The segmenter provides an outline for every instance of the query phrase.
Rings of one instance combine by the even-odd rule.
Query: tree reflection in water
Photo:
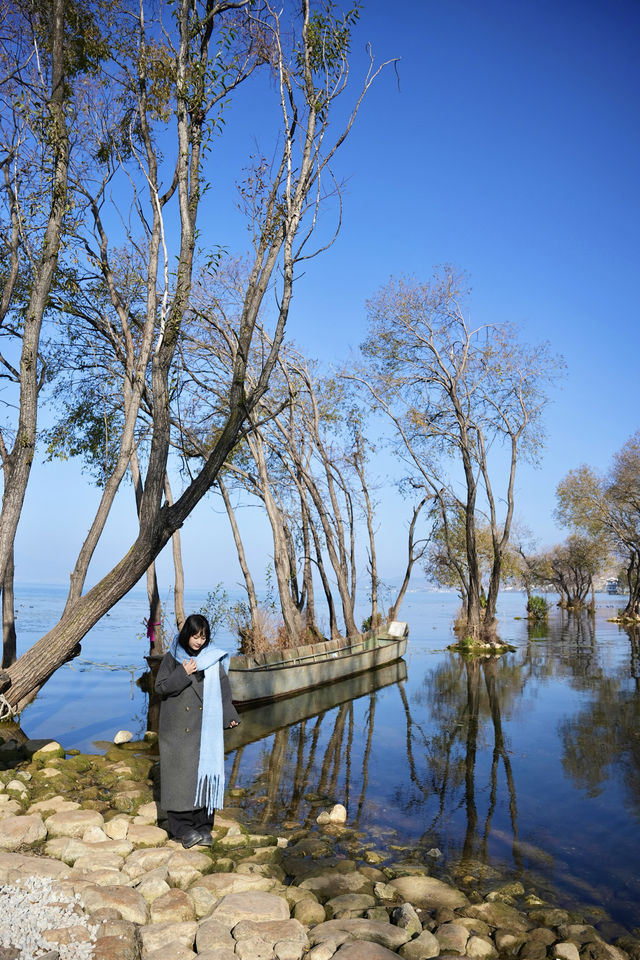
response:
[[[545,641],[523,621],[517,651],[498,658],[465,661],[457,654],[439,649],[431,660],[412,655],[409,678],[387,676],[384,684],[368,675],[369,688],[347,687],[319,709],[297,702],[286,721],[273,725],[259,709],[243,733],[246,743],[267,737],[247,755],[241,741],[231,743],[229,786],[244,787],[246,808],[265,826],[286,823],[313,826],[318,810],[339,801],[348,806],[348,826],[385,842],[391,858],[431,863],[431,869],[461,882],[466,876],[480,885],[497,876],[518,877],[545,896],[558,896],[568,905],[604,902],[618,919],[631,925],[640,923],[639,896],[626,855],[639,847],[633,832],[612,841],[599,807],[589,802],[607,793],[606,809],[615,823],[635,823],[640,812],[640,641],[637,631],[624,634],[628,652],[622,660],[617,628],[588,616],[560,612],[547,623]],[[437,868],[429,854],[435,846],[444,853]]]

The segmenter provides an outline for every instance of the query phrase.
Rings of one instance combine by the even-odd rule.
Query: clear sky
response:
[[[555,487],[568,470],[584,462],[604,470],[615,452],[640,426],[638,411],[638,307],[640,196],[639,182],[640,6],[635,0],[410,0],[393,8],[381,0],[365,0],[353,45],[353,83],[366,65],[366,43],[370,41],[377,59],[399,58],[397,72],[388,68],[371,89],[353,133],[339,154],[335,170],[344,181],[344,226],[334,247],[309,264],[295,291],[288,331],[307,355],[340,365],[363,338],[366,299],[392,275],[409,274],[426,280],[435,264],[452,263],[471,274],[473,319],[479,322],[514,320],[523,325],[525,340],[547,339],[567,363],[567,374],[547,413],[547,444],[541,469],[519,471],[517,511],[545,545],[563,538],[552,521]],[[86,487],[75,464],[41,467],[37,462],[18,539],[17,580],[64,581],[90,522],[98,492]],[[215,218],[203,210],[203,234],[239,253],[247,236],[239,228],[228,178],[243,156],[262,144],[268,116],[258,89],[248,88],[229,112],[208,203],[215,204]],[[226,524],[214,503],[205,502],[183,531],[187,586],[198,587],[239,580]],[[395,576],[403,559],[406,506],[391,489],[382,492],[380,523],[382,576]],[[133,523],[132,492],[125,490],[91,572],[94,580],[127,548]],[[247,536],[254,534],[258,578],[268,544],[255,511],[246,511],[242,522]],[[167,585],[172,579],[169,565],[160,567]]]

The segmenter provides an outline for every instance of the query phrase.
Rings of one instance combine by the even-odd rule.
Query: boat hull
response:
[[[230,752],[251,743],[260,741],[280,730],[321,715],[345,703],[353,701],[403,681],[407,678],[406,660],[398,659],[377,669],[368,671],[283,698],[260,704],[238,704],[242,720],[238,726],[225,730],[225,752]]]
[[[331,641],[283,651],[278,655],[259,655],[255,657],[232,657],[229,671],[233,700],[238,705],[266,703],[290,696],[298,692],[333,683],[380,667],[400,659],[406,653],[407,635],[406,628],[403,636],[365,636],[350,645],[342,641]]]

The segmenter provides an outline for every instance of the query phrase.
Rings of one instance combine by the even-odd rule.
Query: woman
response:
[[[225,670],[230,655],[210,644],[210,628],[207,619],[198,613],[188,616],[172,647],[161,662],[155,682],[155,690],[162,698],[159,727],[161,790],[160,804],[167,812],[170,834],[188,848],[197,844],[210,844],[215,808],[222,808],[224,791],[224,753],[223,728],[236,726],[240,720],[232,702],[230,684]]]

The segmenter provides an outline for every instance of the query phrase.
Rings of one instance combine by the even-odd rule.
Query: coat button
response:
[[[185,707],[186,711],[189,711],[190,709],[190,707],[188,706]]]
[[[185,728],[185,733],[189,733],[190,732],[189,728]]]

